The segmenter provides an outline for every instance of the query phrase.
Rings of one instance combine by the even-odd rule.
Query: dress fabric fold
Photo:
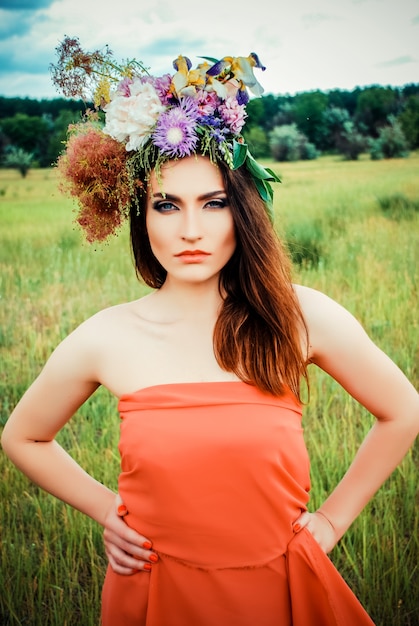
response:
[[[118,406],[121,419],[119,492],[128,510],[125,522],[150,540],[159,559],[150,573],[139,572],[129,576],[118,575],[108,566],[102,593],[102,626],[326,626],[374,626],[372,621],[339,573],[308,531],[293,532],[293,522],[308,507],[310,484],[309,461],[303,435],[301,405],[290,392],[278,397],[261,391],[252,385],[235,382],[174,383],[149,387],[121,397]]]

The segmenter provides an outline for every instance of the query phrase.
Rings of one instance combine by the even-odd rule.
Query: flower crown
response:
[[[115,232],[129,214],[129,209],[152,169],[159,175],[161,165],[167,160],[185,157],[198,152],[209,157],[214,162],[224,160],[232,170],[245,165],[251,174],[272,220],[273,214],[272,205],[273,193],[270,181],[280,181],[275,173],[257,163],[250,153],[241,134],[246,116],[245,106],[249,100],[248,89],[259,97],[264,91],[254,76],[253,68],[265,69],[254,52],[247,57],[225,57],[220,60],[206,57],[194,70],[188,57],[180,56],[173,62],[175,73],[154,77],[138,60],[128,60],[120,64],[116,63],[110,50],[89,53],[82,50],[77,38],[66,37],[56,50],[59,58],[57,65],[51,65],[53,83],[67,96],[93,100],[96,112],[89,111],[82,122],[70,126],[65,150],[58,159],[58,167],[64,178],[63,189],[79,200],[77,223],[85,230],[87,241],[102,241]],[[140,171],[144,180],[138,180]]]

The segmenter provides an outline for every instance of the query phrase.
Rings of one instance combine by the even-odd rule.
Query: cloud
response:
[[[24,10],[37,11],[38,9],[47,7],[51,5],[56,0],[0,0],[0,9],[6,9],[10,11],[19,11]]]
[[[301,19],[304,27],[309,28],[315,27],[319,25],[333,21],[339,21],[343,19],[338,16],[330,14],[320,13],[311,13],[302,15]]]
[[[392,67],[397,66],[404,65],[417,62],[417,59],[416,59],[409,55],[404,55],[406,56],[401,56],[387,61],[381,62],[377,64],[377,67]]]
[[[20,15],[18,20],[16,17],[16,13],[9,11],[0,10],[0,40],[5,39],[12,39],[13,37],[22,35],[28,31],[31,27],[31,15]]]
[[[33,2],[30,3],[30,10],[25,8],[19,9],[19,1],[17,6],[13,5],[12,10],[5,6],[9,1],[0,0],[0,41],[5,40],[9,40],[10,49],[20,45],[20,40],[16,37],[21,37],[29,33],[36,33],[40,25],[48,23],[48,18],[43,8],[53,4],[57,0],[48,0]],[[35,46],[32,44],[31,49]]]
[[[218,57],[229,55],[245,55],[254,50],[268,70],[259,77],[267,93],[292,93],[314,89],[351,88],[365,84],[382,83],[397,85],[416,81],[419,74],[419,52],[416,26],[419,22],[417,0],[342,0],[337,3],[332,0],[317,0],[314,9],[312,0],[297,0],[283,8],[281,3],[270,0],[259,0],[251,9],[221,0],[215,0],[197,10],[195,0],[101,0],[100,4],[87,0],[0,0],[0,94],[15,96],[19,94],[37,97],[56,96],[49,77],[49,65],[56,62],[55,49],[65,35],[78,37],[83,48],[90,51],[109,45],[117,60],[136,57],[156,75],[172,71],[172,62],[180,53],[189,56],[194,66],[199,60],[199,55]]]
[[[28,11],[12,12],[0,10],[0,75],[4,73],[8,74],[12,72],[35,73],[48,71],[48,66],[54,54],[54,48],[43,35],[34,36],[34,33],[42,33],[42,29],[48,29],[48,21],[43,11],[32,12]]]
[[[153,58],[159,57],[167,59],[173,58],[173,60],[180,54],[185,54],[187,57],[191,50],[192,51],[198,52],[201,48],[204,55],[207,50],[203,49],[202,39],[197,39],[194,33],[193,36],[188,36],[182,37],[182,44],[180,49],[179,40],[177,37],[170,38],[164,37],[151,41],[148,45],[141,47],[141,53],[144,60],[148,57]],[[166,69],[170,70],[173,68],[169,67]]]
[[[18,72],[22,72],[26,74],[35,74],[48,72],[49,65],[51,62],[51,56],[49,52],[39,52],[35,55],[31,55],[29,50],[18,48],[11,51],[7,45],[3,45],[3,42],[0,42],[0,66],[2,69],[2,74],[8,74]]]

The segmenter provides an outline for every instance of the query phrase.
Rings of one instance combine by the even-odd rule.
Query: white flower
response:
[[[126,151],[137,150],[145,144],[149,137],[159,115],[165,110],[154,87],[149,83],[136,79],[130,87],[130,96],[124,96],[117,92],[113,96],[110,103],[105,107],[106,121],[103,132],[118,141],[126,143]]]

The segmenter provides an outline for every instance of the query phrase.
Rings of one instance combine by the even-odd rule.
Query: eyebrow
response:
[[[198,200],[202,201],[218,196],[226,196],[226,190],[216,190],[203,194],[198,197]],[[155,199],[162,199],[176,202],[180,202],[181,198],[175,195],[168,193],[156,193],[151,196]]]

